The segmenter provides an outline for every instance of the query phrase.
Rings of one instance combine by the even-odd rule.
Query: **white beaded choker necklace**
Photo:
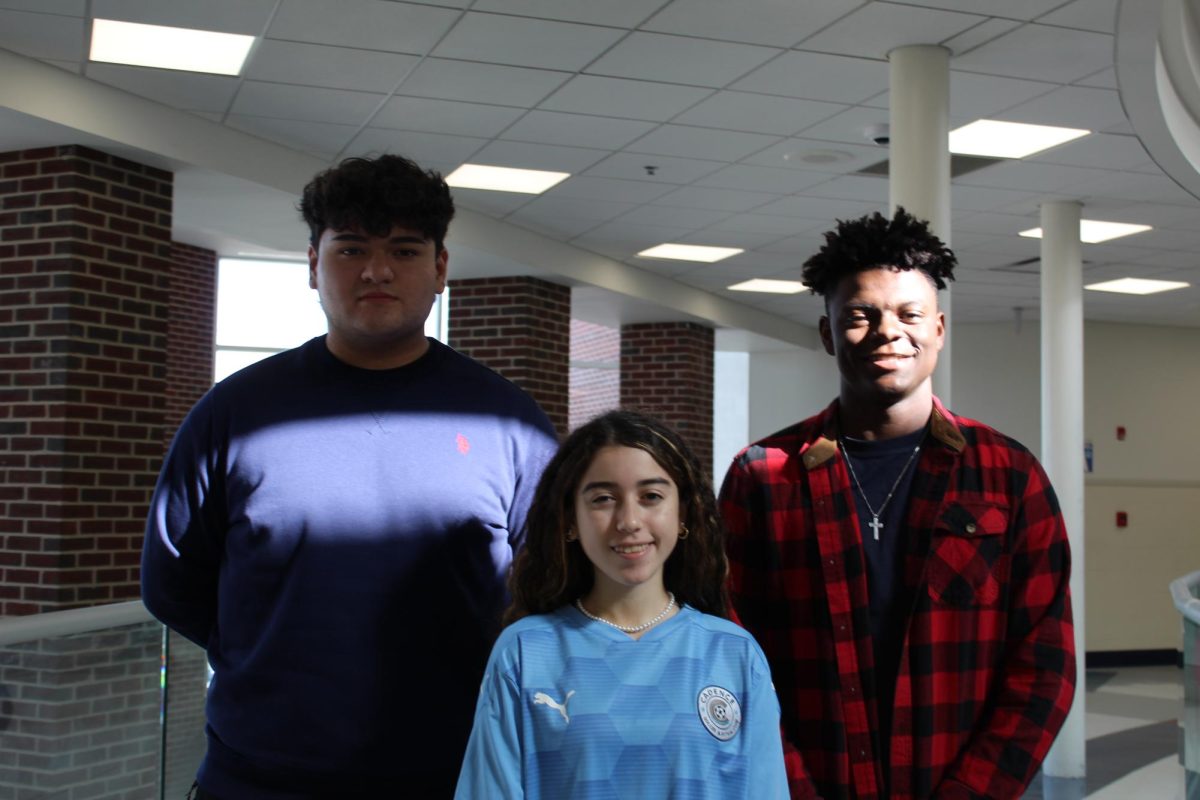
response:
[[[576,599],[575,604],[576,608],[585,616],[594,621],[603,623],[623,632],[632,634],[651,628],[663,620],[675,606],[675,597],[672,592],[668,592],[668,603],[660,613],[652,619],[642,624],[634,626],[627,626],[621,625],[591,613],[583,606],[582,599]]]

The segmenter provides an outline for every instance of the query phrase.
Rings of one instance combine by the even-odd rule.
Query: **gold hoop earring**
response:
[[[573,542],[578,541],[579,537],[574,527],[573,526],[568,529],[565,535],[565,540],[568,542]]]
[[[683,540],[687,539],[690,534],[690,532],[686,525],[686,524],[681,523],[680,528],[678,535],[678,540]]]

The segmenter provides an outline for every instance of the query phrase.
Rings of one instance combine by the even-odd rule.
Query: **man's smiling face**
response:
[[[827,303],[828,315],[820,320],[820,332],[825,349],[837,359],[843,396],[886,408],[919,392],[931,391],[931,377],[944,341],[944,316],[938,309],[936,289],[924,273],[915,269],[904,270],[883,266],[851,274],[842,279]]]

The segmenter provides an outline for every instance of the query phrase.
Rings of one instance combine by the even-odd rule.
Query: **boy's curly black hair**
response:
[[[825,233],[825,243],[819,252],[805,262],[802,269],[802,282],[812,293],[828,298],[845,276],[879,267],[891,267],[904,270],[917,269],[925,273],[938,290],[945,289],[947,280],[954,280],[953,271],[958,262],[954,254],[930,229],[927,222],[918,219],[899,206],[890,220],[878,212],[855,220],[839,220],[836,229]]]
[[[348,158],[314,177],[304,189],[299,209],[310,230],[310,241],[315,248],[325,229],[343,230],[357,229],[370,236],[387,236],[395,225],[416,229],[435,243],[437,252],[441,252],[448,227],[455,211],[449,189],[439,172],[422,170],[415,162],[397,155],[383,155],[376,158]]]

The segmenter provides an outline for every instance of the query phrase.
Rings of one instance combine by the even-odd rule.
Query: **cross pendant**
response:
[[[880,537],[880,531],[883,527],[883,525],[879,520],[878,516],[873,516],[872,520],[869,524],[869,527],[873,529],[874,534],[874,538],[877,542]]]

